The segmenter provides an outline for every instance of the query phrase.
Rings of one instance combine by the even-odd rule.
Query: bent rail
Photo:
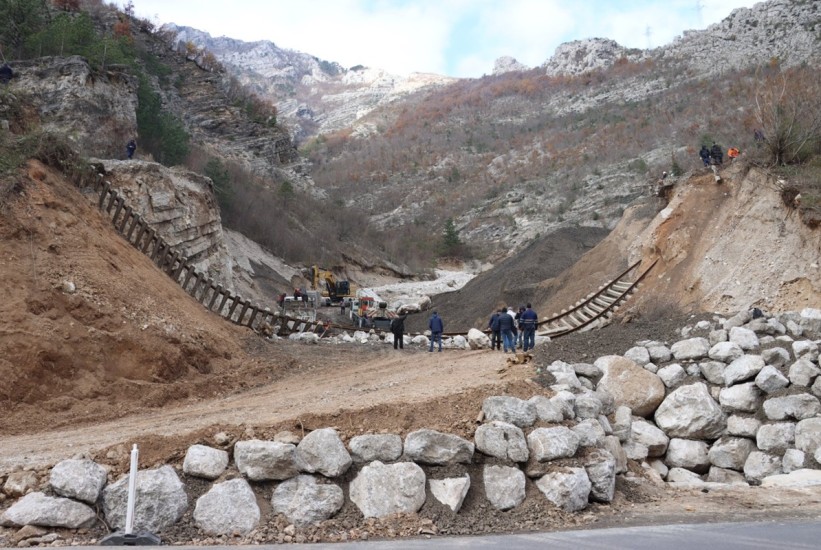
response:
[[[537,323],[537,335],[555,338],[574,332],[588,330],[605,325],[622,304],[626,300],[637,290],[640,283],[657,263],[657,258],[633,281],[627,280],[627,276],[640,265],[641,261],[635,262],[613,280],[577,303],[571,308]]]

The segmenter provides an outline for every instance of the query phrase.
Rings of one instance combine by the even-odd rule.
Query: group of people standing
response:
[[[505,353],[509,352],[515,352],[518,346],[525,352],[535,348],[535,333],[539,318],[529,302],[526,306],[521,306],[516,313],[511,307],[501,308],[493,313],[487,325],[491,332],[491,349],[503,349]]]

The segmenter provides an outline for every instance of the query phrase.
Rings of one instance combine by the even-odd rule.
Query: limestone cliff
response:
[[[71,140],[82,155],[124,158],[126,141],[137,135],[136,111],[137,103],[137,80],[120,67],[109,66],[106,70],[94,70],[81,56],[66,57],[47,57],[13,63],[16,78],[12,79],[8,89],[32,114],[26,122],[30,127],[61,133]]]

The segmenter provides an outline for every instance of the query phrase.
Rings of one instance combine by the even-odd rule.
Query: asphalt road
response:
[[[394,550],[437,549],[528,550],[546,548],[553,550],[739,550],[743,549],[814,550],[821,548],[821,516],[815,520],[738,523],[692,524],[586,530],[527,534],[466,537],[432,537],[428,538],[324,544],[290,544],[287,548],[318,550]],[[207,547],[211,550],[221,549],[234,550],[245,548],[257,550],[268,549],[282,549],[282,545],[262,545],[250,547],[233,546],[221,547]],[[176,546],[176,550],[203,550],[203,546]]]

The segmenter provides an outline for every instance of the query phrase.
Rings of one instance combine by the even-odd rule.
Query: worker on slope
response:
[[[714,142],[711,148],[710,153],[711,156],[715,165],[722,165],[723,161],[723,152],[721,146],[720,146]]]
[[[501,334],[499,326],[499,321],[500,311],[494,311],[491,316],[488,324],[488,328],[491,332],[491,350],[501,350]]]
[[[732,147],[728,150],[728,151],[727,155],[730,161],[731,162],[733,162],[739,155],[740,157],[740,152],[738,148]]]
[[[711,157],[710,151],[706,145],[702,145],[702,146],[699,152],[699,155],[705,167],[710,165]]]

